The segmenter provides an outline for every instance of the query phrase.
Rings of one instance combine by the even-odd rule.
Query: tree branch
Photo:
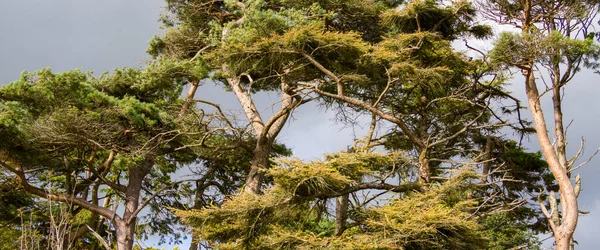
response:
[[[303,56],[311,62],[315,67],[335,81],[337,85],[337,92],[338,96],[344,96],[344,91],[342,83],[340,78],[326,68],[312,57],[306,53],[302,53]]]
[[[313,86],[315,92],[318,94],[336,99],[368,110],[384,119],[393,123],[399,126],[403,133],[414,143],[420,148],[425,148],[426,146],[424,142],[420,139],[411,131],[406,123],[400,119],[395,117],[380,110],[373,106],[359,100],[351,98],[344,96],[335,95],[321,90],[317,86]]]
[[[35,195],[54,201],[71,203],[82,207],[94,213],[96,213],[110,220],[111,220],[116,216],[114,211],[105,208],[91,203],[86,200],[74,197],[68,194],[59,195],[50,193],[40,188],[33,186],[29,184],[25,175],[19,163],[4,153],[0,153],[0,165],[7,170],[14,173],[18,178],[21,185],[26,191]],[[15,166],[13,167],[10,166],[9,163]]]

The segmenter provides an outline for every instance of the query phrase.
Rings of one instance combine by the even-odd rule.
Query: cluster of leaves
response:
[[[600,46],[594,42],[594,33],[583,39],[577,39],[566,36],[557,31],[545,34],[538,30],[533,30],[529,33],[521,34],[509,32],[503,32],[495,42],[495,46],[490,55],[491,59],[497,64],[511,67],[520,67],[527,63],[523,58],[536,58],[537,62],[546,65],[562,64],[570,62],[582,62],[584,65],[577,64],[571,66],[575,72],[579,71],[581,66],[588,68],[594,69],[598,68],[597,60],[600,56]]]

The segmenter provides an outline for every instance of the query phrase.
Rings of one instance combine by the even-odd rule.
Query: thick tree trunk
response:
[[[292,95],[290,93],[292,87],[282,79],[281,92],[282,90],[281,109],[276,112],[265,124],[253,101],[248,90],[244,89],[238,78],[229,78],[226,80],[239,101],[257,137],[257,141],[249,173],[245,185],[244,192],[249,192],[257,194],[261,193],[262,182],[264,175],[264,170],[269,167],[269,158],[271,153],[271,149],[275,139],[283,127],[292,111],[300,102],[294,103]],[[223,71],[227,71],[226,66]]]
[[[140,204],[139,200],[142,188],[142,183],[144,178],[150,171],[154,163],[154,157],[149,154],[141,164],[137,166],[133,166],[129,168],[129,182],[126,188],[125,195],[125,207],[122,219],[117,217],[113,221],[116,230],[117,246],[117,250],[131,250],[134,242],[135,228],[137,221],[137,217],[138,209]]]
[[[133,248],[135,228],[135,223],[128,223],[122,219],[115,219],[114,224],[116,232],[116,236],[117,250],[130,250]]]

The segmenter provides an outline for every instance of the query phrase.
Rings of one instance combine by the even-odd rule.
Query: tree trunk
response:
[[[202,197],[204,193],[209,186],[206,182],[213,174],[215,172],[215,168],[209,168],[203,177],[196,182],[195,199],[193,209],[201,209],[206,205]],[[196,231],[192,231],[192,241],[189,250],[198,250],[199,246],[200,236]],[[224,192],[223,195],[227,195]]]
[[[199,248],[199,244],[200,238],[199,234],[194,232],[192,235],[192,241],[190,245],[189,250],[198,250]]]
[[[429,165],[429,160],[428,156],[427,149],[423,149],[420,153],[419,158],[419,182],[422,184],[426,184],[430,183],[431,179]]]
[[[349,194],[345,194],[336,198],[336,219],[335,224],[336,222],[335,235],[339,236],[345,231],[346,227],[346,221],[348,216],[347,215],[349,203]]]
[[[570,243],[578,221],[578,210],[577,197],[565,166],[562,166],[552,143],[549,137],[545,120],[539,98],[539,93],[537,88],[532,66],[528,70],[524,70],[524,75],[526,78],[526,91],[529,105],[535,125],[537,136],[544,156],[548,164],[550,170],[553,174],[559,186],[562,207],[563,207],[561,224],[555,226],[554,234],[557,250],[566,250],[570,249]]]
[[[135,223],[127,223],[126,220],[120,219],[118,218],[114,220],[114,224],[116,232],[116,236],[117,250],[130,250],[133,248],[135,228]]]
[[[185,102],[184,103],[178,115],[178,118],[181,119],[185,113],[186,113],[189,108],[194,102],[194,97],[199,85],[199,82],[191,82],[190,85],[190,87],[186,96]]]
[[[271,140],[266,139],[265,138],[266,142],[260,142],[260,137],[255,148],[251,165],[250,171],[246,180],[244,191],[259,194],[262,192],[261,188],[264,175],[264,170],[268,169],[269,163],[269,158],[270,156],[272,143]]]
[[[139,205],[139,200],[142,188],[142,183],[144,178],[150,171],[154,163],[154,157],[149,154],[139,166],[131,166],[129,169],[129,182],[126,188],[125,197],[125,207],[122,219],[115,217],[114,221],[117,237],[117,250],[131,250],[134,242],[135,228],[137,221],[137,216]]]
[[[484,160],[482,174],[482,180],[484,183],[488,182],[488,176],[490,172],[492,167],[492,163],[493,139],[491,135],[490,135],[486,137],[486,143],[484,147]]]

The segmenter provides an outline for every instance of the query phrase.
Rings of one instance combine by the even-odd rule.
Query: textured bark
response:
[[[133,238],[135,230],[135,224],[131,223],[127,223],[122,219],[118,218],[114,220],[114,224],[116,233],[116,240],[117,250],[130,250],[133,248],[134,238]]]
[[[345,194],[336,198],[336,219],[335,224],[336,222],[335,235],[339,236],[344,232],[346,228],[346,224],[348,216],[349,198],[349,194]]]
[[[145,160],[139,166],[133,166],[129,168],[129,182],[126,187],[125,198],[125,206],[122,218],[118,217],[113,219],[113,223],[115,227],[117,239],[117,250],[128,250],[132,249],[134,241],[135,229],[137,221],[137,215],[139,212],[140,201],[139,200],[142,188],[142,183],[144,178],[150,171],[154,163],[154,157],[150,156],[146,156]]]
[[[419,182],[422,184],[426,184],[430,183],[431,179],[430,166],[429,161],[429,157],[426,149],[422,150],[421,151],[419,157]]]
[[[251,192],[257,194],[262,193],[261,189],[264,175],[264,170],[268,168],[269,164],[269,158],[271,151],[271,143],[265,144],[259,144],[257,143],[252,160],[251,165],[250,171],[246,180],[245,187],[245,192]]]

